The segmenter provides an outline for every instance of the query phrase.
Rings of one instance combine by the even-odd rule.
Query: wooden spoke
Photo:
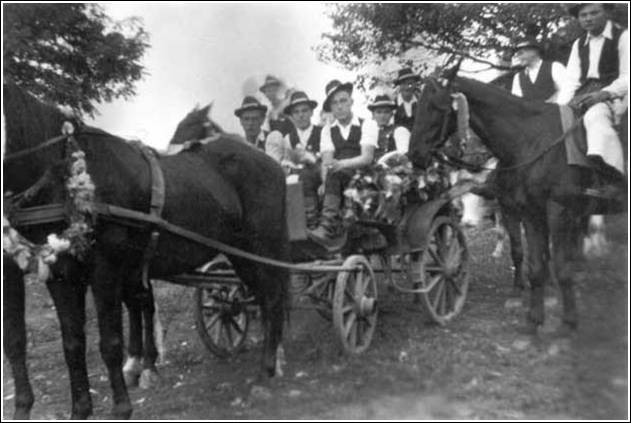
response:
[[[437,282],[438,286],[434,300],[432,305],[435,310],[438,309],[438,306],[442,298],[444,289],[444,283],[442,283]],[[442,281],[442,275],[440,279]]]

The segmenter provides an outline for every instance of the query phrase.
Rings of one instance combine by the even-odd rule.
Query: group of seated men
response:
[[[335,242],[342,230],[340,211],[344,189],[357,170],[370,165],[382,155],[390,151],[407,152],[415,114],[420,78],[410,69],[401,69],[395,82],[400,88],[396,102],[386,95],[378,95],[368,107],[373,119],[362,120],[352,113],[353,84],[333,80],[326,85],[323,112],[331,114],[331,119],[324,126],[313,125],[311,121],[317,104],[303,92],[293,92],[286,106],[280,108],[277,94],[281,84],[277,78],[268,76],[261,90],[272,103],[274,110],[269,110],[254,97],[248,96],[234,113],[240,119],[248,142],[272,156],[287,169],[298,168],[303,185],[311,238],[325,245]],[[515,47],[515,57],[522,68],[513,78],[512,93],[527,100],[548,101],[569,105],[582,111],[586,137],[588,166],[570,166],[573,171],[571,178],[578,189],[583,189],[584,172],[590,172],[591,184],[576,194],[599,199],[615,199],[627,190],[624,153],[614,125],[618,117],[627,110],[629,74],[629,32],[609,19],[613,5],[600,3],[580,3],[570,7],[569,11],[577,20],[584,32],[573,44],[567,67],[542,58],[543,49],[535,39],[526,40]],[[319,198],[323,195],[321,211],[318,219]]]
[[[329,122],[321,126],[312,123],[313,115],[318,103],[302,91],[294,91],[280,111],[270,110],[254,96],[245,96],[241,106],[233,112],[240,120],[247,142],[262,150],[275,159],[289,172],[297,172],[302,182],[310,238],[326,246],[333,245],[343,232],[340,214],[344,190],[357,170],[369,166],[386,153],[396,150],[404,155],[407,151],[412,127],[420,77],[407,67],[399,71],[395,84],[399,87],[400,93],[396,102],[386,94],[377,95],[368,107],[373,118],[364,120],[353,114],[353,84],[332,80],[325,86],[325,99],[321,110],[330,116]],[[273,105],[277,102],[281,81],[270,75],[260,89]]]

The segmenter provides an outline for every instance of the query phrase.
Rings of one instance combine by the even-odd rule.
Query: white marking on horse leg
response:
[[[158,302],[154,299],[154,303],[155,309],[153,320],[154,336],[156,347],[158,354],[157,362],[163,363],[166,358],[166,346],[164,338],[165,338],[165,331],[164,327],[161,322],[159,312]]]
[[[284,349],[281,343],[278,345],[276,357],[275,374],[278,377],[283,377],[284,373],[283,368],[286,364]]]
[[[142,361],[141,357],[128,356],[123,367],[123,373],[125,382],[128,387],[137,386],[140,375],[142,371]]]
[[[583,252],[586,257],[593,258],[598,258],[608,254],[610,247],[609,243],[605,235],[605,230],[604,215],[591,215],[589,221],[588,230],[588,234],[583,241]]]

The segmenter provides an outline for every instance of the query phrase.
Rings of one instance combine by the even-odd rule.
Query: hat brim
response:
[[[377,103],[376,104],[372,104],[367,106],[368,110],[370,110],[372,112],[377,109],[384,108],[386,108],[394,110],[397,108],[396,104],[390,103],[385,103],[381,104]]]
[[[312,100],[304,99],[291,104],[285,107],[283,111],[285,115],[290,115],[294,107],[303,104],[307,104],[311,109],[315,109],[316,108],[318,104],[316,101]]]
[[[422,80],[421,79],[420,75],[412,74],[399,78],[398,77],[395,81],[395,85],[399,85],[404,81],[412,79],[418,82]]]
[[[271,83],[266,83],[262,85],[259,89],[260,92],[263,92],[265,88],[272,86],[275,86],[280,87],[282,84],[279,82],[269,82]]]
[[[519,45],[514,48],[514,52],[516,52],[520,50],[529,49],[536,50],[540,53],[544,52],[543,51],[542,47],[538,45],[534,44],[526,44],[522,45]]]
[[[568,9],[569,14],[574,17],[578,19],[578,15],[581,9],[582,8],[592,3],[579,3],[579,4],[572,6],[571,5]],[[602,3],[603,7],[605,11],[609,11],[613,10],[613,4],[609,3]]]
[[[265,115],[267,111],[267,106],[263,105],[259,105],[261,106],[248,106],[239,108],[234,111],[235,116],[240,117],[244,112],[249,111],[256,110],[260,111]]]
[[[352,95],[353,89],[353,84],[349,82],[350,83],[344,83],[337,86],[332,92],[328,94],[324,102],[322,107],[324,112],[330,112],[330,101],[332,97],[332,96],[341,91],[347,91],[351,93]]]

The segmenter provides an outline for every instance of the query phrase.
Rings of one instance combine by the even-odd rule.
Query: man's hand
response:
[[[595,92],[589,93],[575,97],[569,104],[571,107],[575,107],[583,109],[588,109],[594,105],[598,103],[608,101],[612,99],[613,97],[611,93],[605,90],[601,90]]]
[[[343,161],[333,160],[326,164],[329,173],[331,173],[336,172],[345,168]]]

